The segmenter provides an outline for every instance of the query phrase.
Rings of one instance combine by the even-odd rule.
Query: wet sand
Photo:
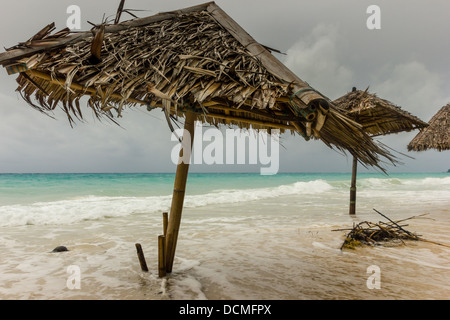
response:
[[[147,299],[151,300],[170,299],[273,299],[277,300],[344,299],[450,299],[450,248],[424,242],[409,241],[404,245],[392,247],[364,247],[353,250],[339,251],[345,232],[332,232],[333,229],[352,226],[353,221],[380,220],[367,208],[362,208],[355,219],[342,212],[324,212],[324,207],[314,206],[300,212],[296,197],[290,196],[251,203],[216,205],[185,209],[173,273],[164,280],[157,277],[157,235],[161,233],[161,215],[137,214],[131,216],[85,221],[68,225],[31,225],[2,228],[0,239],[1,256],[0,271],[0,299]],[[414,219],[409,222],[408,230],[419,233],[426,239],[450,244],[450,210],[440,205],[433,206],[426,219]],[[391,206],[391,219],[403,218],[424,213],[423,209],[416,206],[407,207],[402,212]],[[374,265],[380,268],[380,289],[368,289],[367,281],[371,274],[366,269]],[[136,241],[142,244],[150,272],[141,272],[135,249]],[[70,288],[76,283],[69,266],[79,267],[79,288]],[[58,245],[67,245],[68,252],[50,253]]]

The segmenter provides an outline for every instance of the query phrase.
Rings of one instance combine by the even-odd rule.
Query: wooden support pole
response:
[[[158,271],[159,277],[163,277],[166,276],[166,266],[165,241],[166,237],[164,235],[160,235],[159,237],[158,235]]]
[[[141,244],[137,243],[135,244],[137,251],[137,253],[139,260],[142,271],[148,272],[149,271],[145,260],[144,254],[142,249]]]
[[[167,228],[166,243],[165,250],[166,248],[166,272],[171,274],[175,254],[176,246],[180,224],[184,200],[186,184],[189,168],[190,150],[191,152],[194,137],[195,121],[196,115],[191,111],[187,111],[185,121],[182,147],[180,151],[180,160],[176,172],[172,201]],[[181,160],[185,159],[187,163]],[[185,153],[189,151],[189,155]]]
[[[357,158],[358,157],[354,156],[353,157],[352,175],[351,182],[350,195],[350,199],[349,214],[351,215],[355,215],[356,213],[356,185],[357,165]]]

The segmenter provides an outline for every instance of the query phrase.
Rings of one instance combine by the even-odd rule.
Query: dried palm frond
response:
[[[368,92],[368,88],[364,91],[358,90],[354,90],[339,98],[333,101],[334,105],[345,113],[346,115],[362,125],[364,129],[369,135],[374,136],[396,133],[404,131],[409,131],[426,127],[428,124],[417,117],[388,101]]]
[[[435,149],[439,151],[450,150],[450,104],[447,104],[440,109],[429,121],[429,126],[418,133],[408,145],[408,150],[419,151],[423,151],[429,149]]]
[[[47,30],[40,32],[38,38],[45,34],[42,39],[19,45],[0,55],[0,64],[7,65],[25,64],[24,70],[17,79],[19,90],[27,102],[44,112],[53,110],[57,105],[61,105],[71,123],[75,118],[84,119],[79,106],[80,97],[88,96],[88,105],[97,117],[111,118],[113,109],[120,118],[123,108],[139,105],[147,106],[148,110],[163,108],[168,118],[183,118],[187,109],[197,113],[197,120],[215,125],[235,125],[242,128],[287,130],[301,135],[306,139],[320,139],[330,147],[350,152],[366,165],[379,166],[380,156],[394,162],[389,152],[373,142],[358,123],[346,116],[324,96],[312,88],[283,65],[263,46],[258,43],[213,2],[144,18],[140,18],[95,28],[93,32],[71,34],[49,35]]]

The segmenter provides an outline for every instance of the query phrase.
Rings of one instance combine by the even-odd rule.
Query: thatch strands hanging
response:
[[[439,151],[450,150],[450,104],[447,104],[440,109],[429,121],[429,126],[418,133],[408,145],[408,151],[423,151],[429,149],[435,149]]]
[[[372,136],[384,135],[423,128],[429,125],[417,117],[395,105],[391,102],[380,98],[374,94],[369,93],[367,88],[365,91],[357,90],[354,87],[354,90],[339,98],[333,101],[334,105],[341,110],[348,116],[362,125],[365,132]]]
[[[50,112],[61,104],[71,123],[84,117],[80,104],[83,97],[87,97],[87,104],[97,117],[106,117],[110,119],[121,116],[125,107],[144,105],[149,110],[156,108],[163,109],[168,119],[183,117],[188,109],[196,114],[196,120],[215,125],[236,125],[241,128],[290,130],[301,135],[306,139],[320,139],[330,147],[349,151],[365,164],[378,167],[381,156],[393,161],[388,152],[375,144],[358,123],[342,114],[330,101],[290,71],[271,54],[268,48],[259,44],[214,3],[210,2],[197,6],[144,18],[139,18],[119,23],[121,7],[113,25],[98,25],[89,32],[70,34],[67,29],[51,35],[54,25],[49,25],[28,41],[9,49],[0,55],[0,63],[13,72],[19,72],[17,89],[31,106],[43,112]]]

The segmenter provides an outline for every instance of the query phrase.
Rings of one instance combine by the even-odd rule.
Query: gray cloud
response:
[[[446,87],[442,76],[435,72],[430,71],[423,62],[415,61],[408,61],[410,62],[400,63],[393,66],[389,64],[384,67],[382,72],[375,74],[371,88],[381,96],[389,100],[395,101],[409,111],[422,118],[426,121],[442,106],[450,101],[450,93]]]
[[[285,63],[292,71],[305,79],[309,84],[325,94],[331,99],[337,98],[349,90],[354,82],[354,76],[352,71],[342,63],[342,58],[339,57],[338,44],[340,41],[339,27],[332,25],[319,24],[312,31],[310,35],[297,41],[292,47],[287,50],[287,57]]]
[[[366,9],[373,2],[348,0],[307,1],[283,0],[276,2],[264,0],[253,1],[221,0],[216,2],[258,41],[286,52],[287,56],[278,56],[301,78],[332,99],[339,97],[355,86],[365,88],[370,85],[370,90],[426,120],[443,105],[450,101],[448,62],[450,42],[445,41],[450,25],[448,15],[450,4],[442,0],[433,1],[433,5],[426,1],[393,1],[377,0],[382,12],[382,30],[370,31],[364,26],[367,18]],[[43,116],[16,97],[14,76],[8,76],[3,69],[0,74],[0,172],[172,172],[176,169],[169,158],[174,143],[170,141],[170,132],[162,114],[156,110],[149,113],[143,109],[127,110],[119,121],[122,128],[109,123],[99,123],[90,116],[86,116],[86,123],[79,123],[72,129],[61,111],[55,112],[56,120]],[[4,3],[0,21],[0,45],[8,47],[25,40],[50,22],[55,21],[58,29],[65,27],[67,5],[78,4],[82,10],[82,30],[91,28],[86,21],[99,22],[104,14],[113,16],[119,1],[56,0],[23,0]],[[281,148],[280,171],[350,171],[350,161],[347,157],[332,151],[319,141],[304,141],[301,137],[284,134],[281,139],[285,148]],[[396,167],[391,171],[439,171],[449,169],[448,154],[429,151],[423,153],[410,153],[415,159],[404,158],[405,165]],[[202,1],[150,1],[128,0],[125,7],[150,10],[136,14],[144,16],[197,4]],[[380,140],[402,152],[406,152],[406,145],[417,132],[387,136]],[[192,166],[193,171],[226,171],[259,170],[252,167]],[[19,23],[12,12],[21,12],[21,18]]]

